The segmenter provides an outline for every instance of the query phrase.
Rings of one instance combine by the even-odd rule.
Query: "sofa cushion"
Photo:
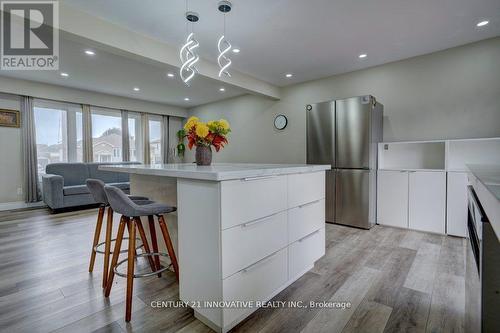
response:
[[[64,186],[84,185],[89,176],[88,168],[86,164],[82,163],[54,163],[46,166],[46,174],[53,174],[62,176],[64,179]]]
[[[112,163],[87,163],[88,168],[89,172],[89,178],[97,179],[101,180],[105,183],[112,183],[119,182],[118,173],[115,172],[99,170],[99,165],[114,164]]]
[[[119,183],[110,183],[105,185],[114,186],[124,191],[126,191],[130,189],[130,183],[128,182],[123,182]]]
[[[86,185],[75,185],[73,186],[65,186],[63,189],[63,193],[65,196],[72,195],[89,194],[90,192]]]

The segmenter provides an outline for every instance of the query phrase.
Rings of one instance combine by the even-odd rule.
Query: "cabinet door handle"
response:
[[[320,199],[304,204],[297,206],[300,208],[302,208],[312,205],[321,201],[321,199]]]
[[[261,176],[251,177],[243,178],[242,181],[253,181],[267,179],[278,177],[275,175],[271,175],[269,176]]]
[[[279,214],[281,212],[278,212],[271,215],[248,222],[241,225],[244,229],[244,227],[249,227],[253,225],[258,224],[262,222],[264,222],[275,216]]]
[[[298,242],[301,242],[307,239],[320,232],[320,230],[316,230],[316,231],[298,240]]]
[[[274,257],[279,251],[267,256],[251,265],[241,270],[242,273],[246,273],[255,268],[268,261]]]

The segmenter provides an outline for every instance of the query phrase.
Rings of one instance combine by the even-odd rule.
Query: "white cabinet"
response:
[[[446,174],[444,171],[430,172],[425,172],[410,171],[409,176],[409,187],[408,224],[410,229],[439,233],[445,234],[446,187]]]
[[[467,215],[467,187],[468,181],[466,172],[448,172],[447,179],[447,229],[446,234],[463,237],[466,237]]]
[[[380,171],[378,171],[377,202],[377,223],[384,225],[395,226],[395,227],[408,228],[408,171]]]
[[[179,290],[180,299],[187,302],[220,301],[266,301],[291,284],[313,266],[315,261],[325,254],[325,171],[317,172],[259,177],[225,181],[177,180],[177,194],[179,205],[179,247],[180,279]],[[236,308],[230,307],[195,307],[194,316],[218,332],[226,332],[254,311],[255,307]]]
[[[443,171],[397,171],[379,170],[378,174],[377,221],[379,224],[424,231],[439,233],[445,234],[446,187],[446,173]]]

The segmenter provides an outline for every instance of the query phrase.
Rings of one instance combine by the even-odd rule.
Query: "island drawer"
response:
[[[287,246],[288,245],[287,232],[287,212],[283,211],[260,219],[248,222],[242,224],[222,231],[221,242],[222,240],[222,276],[225,278],[275,252]]]
[[[266,257],[260,261],[229,277],[223,281],[223,301],[265,301],[278,289],[284,285],[287,281],[287,249],[285,248]],[[248,308],[229,308],[224,310],[223,320],[226,325],[232,322],[250,311]]]
[[[289,262],[289,279],[294,279],[297,275],[305,273],[303,272],[315,263],[314,262],[323,256],[325,252],[325,228],[323,227],[289,245],[289,252],[288,256]]]
[[[288,210],[288,241],[291,243],[300,239],[325,226],[325,199],[319,199],[312,202],[304,204],[292,209]]]
[[[325,198],[325,171],[320,172],[296,174],[288,175],[288,208],[291,208],[317,200]]]
[[[221,182],[221,228],[224,229],[261,218],[281,211],[286,210],[287,184],[287,180],[286,176],[267,176],[265,177],[254,177],[236,180],[225,181]]]

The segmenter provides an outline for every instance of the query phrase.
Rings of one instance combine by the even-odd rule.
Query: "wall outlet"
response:
[[[23,191],[22,187],[19,187],[17,190],[17,195],[19,196],[23,195]]]

